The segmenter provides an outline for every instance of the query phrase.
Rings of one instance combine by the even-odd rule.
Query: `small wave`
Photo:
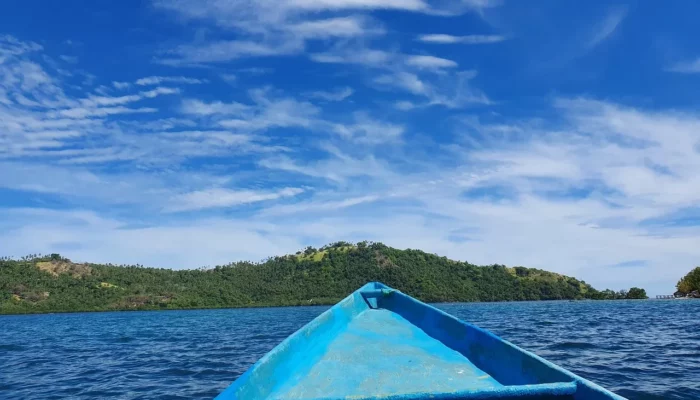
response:
[[[565,342],[561,342],[550,345],[547,349],[556,350],[581,349],[590,349],[598,347],[594,344],[586,342],[579,342],[567,341]]]
[[[247,340],[253,340],[257,341],[264,340],[283,339],[287,336],[286,335],[277,333],[275,334],[269,334],[259,333],[261,334],[256,334],[249,336],[246,337]]]
[[[185,376],[192,375],[196,374],[196,372],[191,370],[178,368],[170,368],[163,370],[162,373],[167,376]]]
[[[228,377],[231,375],[231,371],[230,371],[223,369],[216,369],[208,368],[198,372],[193,376],[200,378],[209,377]]]
[[[551,321],[539,321],[534,324],[537,326],[551,326],[556,325],[556,323]]]
[[[23,351],[27,349],[24,346],[11,344],[7,345],[1,345],[0,343],[0,351]]]

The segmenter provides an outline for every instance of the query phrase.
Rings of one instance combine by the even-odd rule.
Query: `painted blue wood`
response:
[[[367,400],[413,400],[430,399],[443,400],[490,399],[587,400],[624,399],[574,374],[512,344],[479,327],[463,322],[448,314],[377,282],[364,286],[328,310],[286,339],[257,362],[218,396],[216,400],[337,400],[344,399]]]

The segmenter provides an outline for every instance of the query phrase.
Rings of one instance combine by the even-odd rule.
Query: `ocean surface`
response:
[[[0,399],[209,399],[215,396],[259,358],[290,334],[328,307],[296,307],[291,308],[241,309],[181,311],[87,313],[13,316],[0,316]],[[481,303],[437,304],[445,311],[489,330],[512,342],[630,399],[700,399],[700,300],[641,301]]]

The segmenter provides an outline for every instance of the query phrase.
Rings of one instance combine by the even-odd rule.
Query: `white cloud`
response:
[[[416,67],[422,69],[435,70],[439,70],[445,68],[454,68],[458,66],[456,62],[446,59],[428,55],[412,55],[407,58],[406,64],[410,66]]]
[[[628,10],[627,7],[618,7],[610,10],[603,20],[599,24],[594,27],[594,31],[587,44],[588,49],[595,47],[611,36],[618,28],[621,23],[627,15]]]
[[[384,29],[368,16],[359,14],[347,15],[348,12],[360,13],[376,10],[388,10],[453,15],[494,6],[494,1],[466,1],[429,3],[422,0],[289,0],[283,1],[263,0],[254,2],[238,1],[225,2],[212,0],[208,1],[183,0],[178,2],[155,1],[156,7],[169,11],[185,20],[196,21],[205,25],[213,23],[221,29],[237,32],[237,39],[226,41],[202,41],[178,47],[168,52],[160,61],[168,65],[199,64],[224,62],[244,57],[263,57],[298,54],[304,51],[308,40],[321,39],[331,40],[330,44],[339,43],[350,38],[358,38],[386,33]],[[314,58],[328,60],[321,50]]]
[[[176,88],[161,87],[157,87],[157,88],[147,91],[142,92],[139,94],[145,98],[153,98],[161,95],[165,95],[176,94],[180,93],[180,90]]]
[[[117,96],[111,94],[114,89],[102,86],[91,93],[75,96],[66,94],[62,88],[67,85],[62,81],[73,77],[60,74],[40,52],[41,48],[12,39],[0,44],[0,51],[4,56],[0,71],[0,158],[69,165],[105,164],[117,162],[136,168],[149,168],[155,165],[176,165],[183,159],[212,156],[230,156],[256,152],[287,151],[283,146],[267,144],[260,138],[225,130],[205,120],[195,122],[189,115],[187,120],[161,117],[148,101],[159,96],[180,94],[179,88],[155,86],[143,91],[129,92],[135,86],[116,81],[112,86],[123,91]],[[151,77],[143,80],[136,87],[163,82],[196,83],[183,77]],[[202,105],[211,111],[217,104]],[[256,117],[253,107],[251,113],[241,117]],[[137,119],[133,119],[133,114],[143,114]]]
[[[292,197],[300,194],[305,191],[300,188],[285,188],[275,191],[233,190],[222,188],[211,189],[192,192],[179,195],[173,198],[170,205],[166,207],[166,211],[171,212],[176,212],[189,211],[213,208],[223,208],[278,199],[288,197]]]
[[[221,77],[223,80],[230,84],[234,84],[237,82],[238,78],[235,74],[222,74]]]
[[[320,109],[308,102],[299,101],[288,97],[277,97],[270,88],[265,89],[258,89],[249,91],[253,104],[215,102],[207,103],[197,100],[184,100],[182,110],[185,114],[205,116],[211,117],[217,126],[237,131],[244,131],[248,132],[265,130],[270,128],[293,127],[303,127],[311,130],[319,121]]]
[[[285,215],[293,214],[302,212],[314,214],[322,214],[326,212],[339,210],[351,207],[375,202],[381,199],[378,195],[369,195],[367,196],[351,197],[340,200],[330,201],[318,201],[302,202],[294,204],[272,206],[263,210],[260,215],[266,216]]]
[[[392,9],[414,11],[422,11],[428,9],[428,5],[422,0],[290,0],[283,3],[289,7],[312,11],[332,10],[355,9]]]
[[[343,87],[345,88],[340,88],[334,91],[316,91],[308,93],[308,97],[316,98],[328,101],[342,101],[351,96],[354,92],[353,88],[347,87]]]
[[[123,82],[115,81],[111,84],[117,89],[125,89],[129,88],[131,84],[127,82]]]
[[[0,224],[4,228],[0,236],[0,251],[9,255],[23,255],[51,249],[69,256],[76,261],[89,261],[133,264],[137,263],[170,268],[178,268],[221,264],[233,259],[258,260],[263,258],[262,254],[282,254],[303,247],[299,239],[278,237],[266,239],[266,232],[255,231],[254,228],[265,228],[239,221],[227,222],[215,219],[169,226],[163,225],[151,225],[143,227],[134,227],[123,221],[104,217],[89,211],[17,210],[0,210]]]
[[[384,30],[378,27],[374,28],[369,27],[366,18],[352,17],[339,17],[326,19],[305,21],[289,26],[290,33],[306,38],[315,39],[320,39],[332,37],[350,37],[361,36],[371,34],[383,34]]]
[[[240,103],[225,103],[218,101],[207,103],[203,101],[194,99],[185,99],[182,104],[182,112],[186,114],[203,115],[228,114],[238,115],[247,112],[250,108],[250,106]]]
[[[0,41],[0,169],[0,185],[44,200],[48,194],[85,208],[66,211],[0,209],[0,253],[57,252],[89,261],[137,262],[160,266],[190,267],[247,258],[258,259],[336,240],[378,240],[400,247],[413,247],[479,263],[521,264],[571,274],[585,279],[599,287],[646,286],[650,292],[666,292],[699,256],[700,228],[686,222],[700,203],[700,152],[700,114],[694,112],[652,111],[586,99],[557,99],[551,119],[518,121],[483,112],[483,120],[466,118],[455,132],[447,131],[450,119],[434,126],[444,140],[436,144],[413,127],[410,113],[397,123],[375,111],[359,113],[353,102],[327,106],[329,110],[342,108],[342,116],[270,88],[249,91],[247,99],[231,93],[240,102],[185,99],[175,115],[155,113],[153,95],[178,95],[178,88],[120,85],[75,95],[78,89],[65,83],[68,78],[40,59],[41,46],[12,40]],[[321,60],[365,67],[366,80],[400,92],[408,99],[395,104],[402,109],[441,105],[454,108],[491,102],[471,85],[477,73],[444,66],[439,73],[408,64],[409,56],[398,51],[370,50],[351,41],[347,46],[334,42],[328,51],[321,50]],[[306,93],[307,97],[331,100],[345,98],[348,91],[341,88],[328,92]],[[621,271],[606,266],[641,258],[648,264]],[[237,211],[215,218],[202,217],[235,207]],[[172,215],[163,211],[192,211],[187,216]],[[306,22],[291,14],[289,25]],[[241,244],[231,247],[231,238],[240,238]],[[468,235],[469,241],[454,240]]]
[[[383,85],[388,85],[407,90],[409,92],[418,95],[427,95],[430,90],[429,85],[423,81],[414,73],[400,71],[393,74],[387,74],[381,75],[375,78],[374,82]]]
[[[24,54],[41,51],[44,47],[34,42],[21,41],[14,37],[9,35],[0,35],[0,64],[4,63],[7,58],[20,56]]]
[[[373,144],[378,144],[398,141],[406,129],[402,126],[385,122],[374,119],[363,113],[355,113],[354,118],[354,123],[345,125],[343,124],[335,124],[332,131],[344,138],[358,143]]]
[[[671,215],[700,203],[700,183],[694,174],[700,167],[700,155],[693,148],[700,140],[700,115],[640,110],[592,100],[570,99],[555,102],[563,121],[540,122],[516,121],[509,125],[472,123],[456,133],[464,138],[444,154],[414,150],[407,169],[397,160],[388,161],[381,151],[349,155],[355,148],[322,148],[329,158],[309,159],[293,152],[288,157],[273,153],[258,161],[271,178],[281,173],[305,177],[325,191],[307,190],[310,198],[296,199],[303,189],[244,189],[225,180],[214,184],[210,178],[174,195],[158,179],[107,189],[116,183],[127,185],[135,178],[86,174],[74,168],[60,176],[38,170],[0,178],[0,186],[50,193],[69,193],[79,180],[90,189],[70,196],[95,195],[101,202],[113,195],[122,202],[155,205],[171,211],[213,210],[256,203],[261,206],[257,213],[230,220],[194,218],[176,223],[161,220],[144,227],[132,227],[126,222],[83,211],[46,211],[42,218],[28,218],[29,210],[4,210],[0,222],[3,253],[58,252],[89,261],[137,262],[160,266],[190,267],[293,252],[307,244],[317,245],[336,240],[379,240],[398,247],[413,247],[477,263],[498,262],[542,268],[581,277],[599,288],[646,287],[650,293],[666,292],[700,255],[693,244],[700,240],[700,228],[644,223]],[[197,149],[201,140],[219,140],[216,145],[246,146],[256,138],[222,130],[158,133],[160,150],[170,154],[170,147],[192,141],[191,151]],[[359,115],[347,128],[348,138],[368,136],[368,117]],[[511,193],[506,199],[469,195],[472,190],[505,186]],[[246,238],[246,245],[232,250],[214,239],[218,236]],[[265,92],[253,93],[253,108],[279,100]],[[646,260],[647,265],[620,270],[607,266],[633,259]],[[469,241],[455,241],[454,236],[467,236]],[[53,137],[50,130],[45,130],[44,139]],[[19,172],[18,166],[1,165]],[[588,194],[572,194],[587,188]],[[148,248],[141,243],[153,239]],[[72,135],[67,131],[55,135]]]
[[[59,57],[64,61],[68,63],[74,64],[78,63],[78,57],[65,55],[60,55]]]
[[[440,44],[488,44],[501,42],[507,39],[505,36],[499,35],[476,35],[456,36],[445,34],[427,34],[418,36],[417,40],[422,42]]]
[[[192,78],[181,76],[151,76],[149,77],[141,78],[136,81],[135,84],[140,86],[159,85],[165,83],[195,84],[199,84],[206,83],[206,80]],[[114,82],[116,88],[125,88],[118,82]],[[120,84],[118,87],[117,84]]]
[[[358,49],[344,49],[340,51],[335,51],[323,53],[315,53],[310,55],[311,60],[321,63],[338,63],[355,64],[374,67],[384,68],[395,57],[391,53],[381,50],[377,50],[362,48]]]
[[[276,156],[262,159],[257,163],[264,168],[283,171],[312,178],[319,178],[347,186],[352,178],[362,177],[361,184],[369,191],[371,181],[399,180],[397,175],[389,168],[385,162],[379,159],[372,154],[368,155],[364,154],[360,157],[354,157],[341,151],[337,148],[326,145],[323,149],[329,154],[328,158],[316,160],[295,160],[286,156]]]
[[[176,2],[164,1],[156,1],[155,6],[172,11],[185,18],[193,20],[209,20],[224,28],[233,28],[249,32],[277,30],[282,30],[301,15],[313,15],[325,11],[329,12],[386,9],[414,11],[426,11],[430,8],[421,0],[285,0],[281,1],[271,0],[262,0],[254,2],[228,1],[230,2],[185,0]]]
[[[80,100],[81,105],[89,107],[111,106],[116,105],[120,105],[129,103],[139,101],[145,98],[153,98],[162,95],[179,94],[179,90],[174,88],[158,87],[148,91],[141,92],[137,94],[127,95],[115,97],[109,96],[96,96],[92,95]]]
[[[139,113],[153,113],[159,110],[148,107],[134,108],[130,108],[119,106],[117,107],[111,107],[91,108],[79,107],[62,110],[57,112],[55,115],[70,118],[78,118],[76,119],[103,117],[111,115],[132,113],[130,114]]]
[[[680,62],[673,65],[668,68],[667,67],[667,71],[680,73],[691,74],[700,73],[700,58],[692,61]]]
[[[436,80],[428,81],[419,77],[416,73],[399,70],[395,72],[381,75],[374,79],[374,83],[403,90],[415,95],[424,97],[427,101],[420,105],[408,102],[397,103],[398,109],[407,110],[421,106],[443,106],[449,108],[461,108],[470,105],[488,105],[492,102],[486,95],[477,90],[470,87],[469,81],[476,76],[476,71],[461,71],[442,76]]]
[[[414,109],[418,107],[415,103],[408,101],[403,100],[405,101],[399,101],[394,104],[394,107],[399,110],[404,111],[408,111]]]
[[[421,106],[444,106],[450,108],[459,108],[476,104],[489,105],[493,102],[482,92],[471,87],[469,83],[477,74],[474,70],[459,71],[457,63],[451,60],[428,55],[410,55],[367,48],[362,45],[351,44],[336,47],[328,52],[310,54],[311,60],[316,62],[354,65],[380,71],[380,74],[371,79],[373,89],[376,84],[406,91],[414,95],[424,97],[428,100]]]
[[[247,40],[235,40],[210,42],[202,45],[182,45],[168,52],[168,56],[158,60],[164,64],[171,65],[225,62],[243,57],[265,57],[294,54],[304,50],[304,42],[299,38],[286,36],[266,42]]]

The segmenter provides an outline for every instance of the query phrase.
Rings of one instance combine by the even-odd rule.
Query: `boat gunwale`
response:
[[[435,400],[458,400],[481,399],[498,399],[503,397],[514,398],[514,397],[526,399],[531,398],[539,398],[539,396],[554,396],[571,395],[575,393],[578,387],[575,381],[568,382],[546,383],[542,384],[505,386],[497,388],[493,388],[474,390],[466,390],[451,392],[419,392],[389,395],[375,396],[353,396],[351,400],[422,400],[427,398]],[[305,398],[299,400],[346,400],[348,397],[314,397],[312,398]]]
[[[253,364],[241,375],[220,393],[214,399],[225,399],[228,395],[235,395],[235,393],[249,378],[255,371],[257,367],[266,363],[272,359],[282,349],[287,348],[289,344],[293,343],[298,336],[302,335],[306,331],[320,324],[321,321],[331,317],[335,310],[339,309],[347,302],[353,301],[354,297],[364,289],[371,287],[375,289],[390,288],[379,282],[368,282],[311,320],[295,331],[274,347]],[[361,299],[366,302],[365,298]],[[234,396],[233,399],[237,398]]]
[[[271,361],[278,353],[295,341],[297,337],[316,327],[325,319],[330,317],[334,312],[355,299],[358,294],[366,303],[369,309],[374,308],[362,294],[363,291],[373,292],[381,291],[386,295],[399,295],[410,301],[435,312],[444,317],[482,333],[524,355],[541,363],[546,367],[562,373],[572,380],[548,383],[517,385],[508,385],[495,389],[485,389],[446,393],[410,393],[385,396],[355,396],[352,400],[418,400],[428,398],[439,400],[478,399],[497,399],[504,396],[525,398],[544,395],[575,395],[579,390],[583,389],[602,398],[616,400],[628,400],[543,358],[504,339],[485,329],[460,319],[438,308],[414,298],[396,289],[390,287],[380,282],[372,281],[362,286],[288,336],[281,342],[264,355],[220,393],[214,400],[237,399],[236,393],[249,379],[259,366]],[[322,398],[311,398],[299,400],[342,400],[346,398],[328,397]],[[566,392],[554,393],[558,389],[572,392]],[[435,339],[450,347],[446,342]],[[415,323],[418,329],[424,329]]]
[[[601,392],[610,398],[616,400],[628,400],[610,391],[555,364],[535,354],[512,343],[485,329],[468,322],[466,322],[438,308],[423,302],[396,289],[391,288],[379,282],[372,282],[384,286],[385,289],[391,289],[393,294],[398,294],[404,297],[408,300],[417,303],[422,306],[432,309],[442,316],[450,319],[485,334],[507,346],[530,357],[542,363],[548,367],[564,374],[570,378],[580,386],[584,386],[596,392]],[[533,385],[506,385],[503,387],[518,387],[522,388]],[[449,347],[448,343],[444,343]]]

